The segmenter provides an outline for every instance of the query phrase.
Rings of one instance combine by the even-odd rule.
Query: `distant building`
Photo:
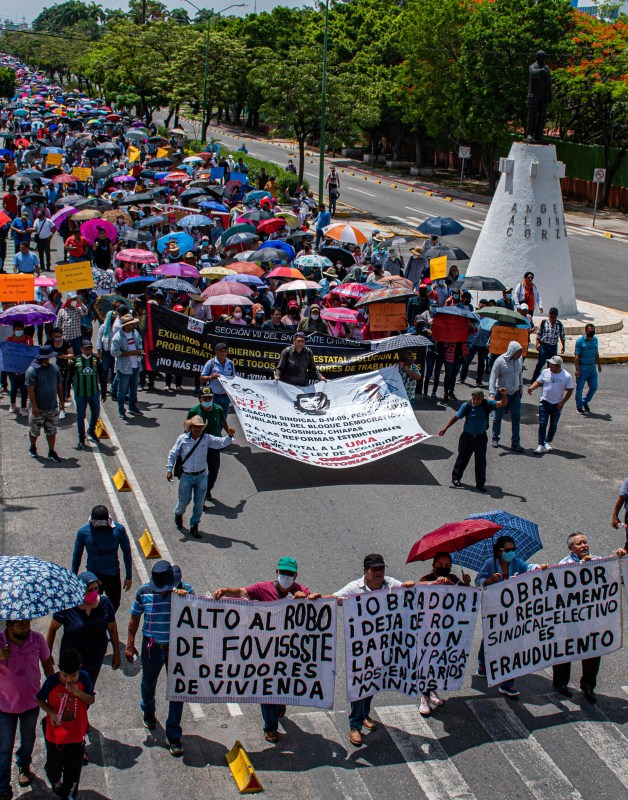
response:
[[[592,16],[599,16],[600,7],[601,3],[596,2],[596,0],[571,0],[572,7],[577,8],[581,13],[588,14]],[[628,14],[628,2],[621,3],[617,3],[619,7],[603,18],[611,20],[616,20],[620,12],[621,13]]]

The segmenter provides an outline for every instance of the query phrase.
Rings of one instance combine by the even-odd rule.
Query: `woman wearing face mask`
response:
[[[299,302],[294,299],[288,301],[287,310],[287,314],[283,317],[281,321],[289,330],[296,331],[301,321],[301,315],[299,309]]]
[[[17,413],[21,416],[28,416],[27,403],[28,398],[27,389],[25,382],[25,374],[21,373],[8,372],[10,387],[10,412]],[[15,323],[13,326],[13,334],[7,338],[7,341],[27,346],[33,346],[33,339],[25,334],[23,323]],[[20,404],[19,413],[16,404],[18,390],[20,395]]]
[[[547,569],[547,565],[530,564],[517,556],[516,542],[511,536],[502,535],[495,540],[493,546],[493,556],[486,561],[476,576],[475,586],[488,586],[526,572],[538,569]],[[518,697],[519,691],[515,688],[514,679],[503,682],[499,687],[499,692],[511,698]],[[478,655],[478,668],[476,674],[480,677],[486,677],[486,669],[484,651],[484,643],[482,639]]]
[[[242,325],[246,326],[247,324],[246,320],[243,317],[243,312],[242,307],[238,306],[234,306],[232,316],[230,320],[230,324],[237,325]]]
[[[452,568],[452,560],[449,553],[443,551],[436,553],[433,559],[431,572],[421,577],[418,584],[470,585],[471,580],[471,576],[465,573],[461,579],[451,572]],[[435,691],[422,694],[419,708],[419,712],[424,716],[429,716],[433,707],[438,707],[444,702]]]
[[[55,613],[50,622],[46,638],[48,646],[52,652],[57,631],[63,627],[63,634],[60,647],[60,653],[73,649],[81,653],[82,665],[95,686],[108,646],[108,632],[113,648],[112,669],[117,670],[120,666],[120,654],[118,630],[116,624],[114,608],[108,596],[99,594],[99,581],[94,573],[86,571],[77,576],[85,585],[84,601],[77,607]]]

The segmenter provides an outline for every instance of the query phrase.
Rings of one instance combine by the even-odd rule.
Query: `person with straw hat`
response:
[[[190,523],[190,534],[195,538],[201,538],[198,528],[201,519],[208,485],[207,454],[208,449],[223,449],[233,441],[232,436],[228,435],[223,437],[215,436],[205,433],[207,422],[199,415],[195,415],[184,422],[185,433],[179,436],[169,453],[167,463],[167,480],[172,481],[175,475],[179,480],[178,501],[174,511],[174,520],[178,531],[183,529],[183,515],[188,505],[193,501],[193,508]]]
[[[138,319],[128,312],[120,320],[120,328],[111,341],[110,350],[116,364],[118,413],[121,420],[126,421],[125,401],[128,391],[129,397],[129,412],[142,417],[143,413],[137,406],[137,396],[142,354],[142,341],[141,336],[137,329]]]

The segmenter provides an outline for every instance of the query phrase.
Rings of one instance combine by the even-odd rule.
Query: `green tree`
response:
[[[16,74],[14,70],[8,67],[2,67],[0,70],[0,97],[9,98],[14,97],[16,86]]]
[[[33,21],[32,30],[36,32],[46,32],[57,33],[62,29],[70,28],[80,22],[87,21],[99,23],[104,19],[104,14],[100,6],[96,3],[84,3],[79,0],[68,0],[63,3],[55,4],[49,8],[45,8]]]
[[[169,19],[181,25],[190,25],[190,20],[189,15],[187,10],[183,8],[177,8],[172,10],[169,14]]]

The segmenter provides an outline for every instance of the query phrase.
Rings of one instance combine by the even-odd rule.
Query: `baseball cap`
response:
[[[364,561],[364,570],[375,567],[386,567],[382,554],[372,553],[365,556]]]
[[[483,390],[484,389],[473,389],[471,393],[472,397],[480,397],[484,398],[485,394]]]
[[[81,343],[81,347],[84,348],[93,348],[93,345],[91,340],[87,339],[83,339]]]
[[[560,356],[556,355],[547,360],[548,365],[549,364],[558,365],[562,367],[563,363],[563,359]]]
[[[305,333],[301,331],[296,331],[292,339],[301,338],[305,339],[306,338]]]
[[[297,561],[292,557],[283,556],[279,560],[277,566],[277,570],[282,571],[288,571],[296,574],[298,571]]]
[[[297,308],[298,310],[299,305],[298,301],[294,300],[290,300],[288,303],[288,308]]]

